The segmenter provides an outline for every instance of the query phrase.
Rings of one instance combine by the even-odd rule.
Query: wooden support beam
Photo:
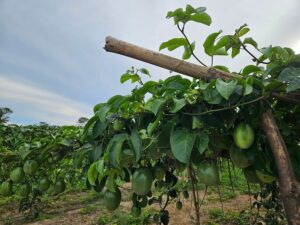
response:
[[[202,66],[195,64],[182,60],[157,52],[117,39],[110,36],[106,37],[106,43],[104,48],[107,52],[111,52],[123,55],[129,57],[152,64],[169,70],[195,78],[200,78],[204,80],[209,80],[219,78],[227,79],[241,77],[241,76],[237,74],[229,73],[212,68]],[[271,95],[279,100],[287,102],[300,104],[300,95],[280,95],[275,93]]]
[[[262,116],[262,126],[267,137],[269,143],[271,147],[273,155],[274,156],[279,175],[279,184],[280,188],[281,198],[283,202],[285,211],[287,215],[288,223],[291,225],[300,225],[300,185],[297,181],[294,174],[291,162],[289,156],[288,151],[280,132],[271,112],[267,110]]]

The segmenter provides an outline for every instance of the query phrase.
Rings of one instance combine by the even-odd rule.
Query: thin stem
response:
[[[254,103],[261,100],[265,99],[268,96],[261,96],[257,98],[247,102],[242,103],[227,107],[217,109],[209,110],[204,112],[198,113],[194,113],[182,112],[182,114],[188,115],[192,115],[196,116],[199,115],[203,115],[211,113],[218,112],[231,109],[241,106],[242,106]]]
[[[255,60],[253,61],[263,64],[269,64],[272,62],[265,62],[261,61],[253,54],[249,51],[245,45],[245,43],[244,45],[241,41],[241,45],[244,50]]]
[[[189,174],[191,181],[192,187],[192,191],[194,202],[195,211],[196,215],[196,225],[200,225],[200,213],[199,204],[196,197],[196,190],[195,185],[196,181],[193,173],[193,168],[191,164],[189,166]]]
[[[187,36],[184,32],[185,25],[185,23],[181,29],[178,23],[177,26],[177,27],[186,40],[190,48],[192,56],[202,65],[206,67],[208,66],[200,60],[195,54],[192,46]]]

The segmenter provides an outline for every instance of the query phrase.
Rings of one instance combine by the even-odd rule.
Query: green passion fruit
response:
[[[12,193],[12,189],[13,185],[12,181],[8,180],[4,182],[0,185],[0,195],[7,197],[11,195]]]
[[[25,174],[30,175],[34,175],[36,172],[38,168],[38,163],[34,160],[27,160],[24,164],[23,169],[25,173]]]
[[[208,186],[213,186],[218,185],[220,184],[219,173],[216,162],[202,162],[202,163],[198,165],[197,171],[198,179],[199,177],[199,182],[204,184]]]
[[[10,174],[10,178],[13,182],[14,183],[19,183],[23,182],[25,178],[25,174],[22,167],[18,167],[14,169]]]
[[[165,175],[165,168],[163,164],[161,163],[157,163],[154,168],[154,169],[155,178],[158,180],[163,180],[163,179]]]
[[[131,209],[131,212],[132,216],[137,217],[139,217],[141,214],[141,208],[137,206],[133,205]]]
[[[182,208],[182,202],[181,201],[177,201],[176,204],[176,208],[179,210],[183,209]]]
[[[59,180],[55,182],[53,186],[54,193],[57,194],[64,192],[66,188],[66,184],[63,180]]]
[[[31,186],[27,183],[25,184],[23,184],[19,187],[18,191],[18,195],[22,197],[26,197],[30,194],[31,190]]]
[[[50,186],[50,180],[46,177],[41,179],[40,179],[38,183],[37,187],[39,191],[43,192],[47,191]]]
[[[242,122],[237,125],[234,130],[233,136],[235,143],[239,148],[243,149],[247,149],[253,144],[254,140],[254,132],[250,125]]]
[[[107,209],[111,211],[117,209],[120,204],[121,200],[121,193],[119,189],[117,187],[115,191],[116,192],[112,192],[108,190],[104,193],[104,204]]]
[[[153,180],[153,176],[151,170],[148,168],[140,168],[134,171],[132,178],[132,186],[133,192],[137,194],[138,195],[146,195],[151,189],[152,184]]]

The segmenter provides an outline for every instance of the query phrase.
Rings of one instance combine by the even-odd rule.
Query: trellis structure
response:
[[[300,183],[296,180],[287,148],[271,111],[269,110],[262,114],[261,118],[262,124],[262,129],[263,129],[271,147],[273,156],[278,170],[280,191],[281,197],[287,217],[288,223],[291,225],[300,225]],[[217,78],[228,79],[240,77],[238,74],[233,74],[217,70],[213,68],[201,66],[181,60],[153,51],[125,42],[109,36],[106,39],[106,43],[104,48],[107,52],[111,52],[119,54],[139,60],[176,72],[195,78],[200,78],[204,80],[211,80]],[[300,104],[300,94],[298,93],[285,95],[281,95],[278,93],[271,93],[272,97],[276,98],[280,101],[284,101],[296,104]]]

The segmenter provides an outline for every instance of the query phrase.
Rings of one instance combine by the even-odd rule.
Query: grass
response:
[[[217,208],[213,208],[208,211],[209,218],[210,218],[209,222],[206,223],[206,225],[248,225],[249,223],[249,214],[245,211],[244,213],[240,213],[233,211],[229,211],[225,213],[223,213],[221,209]]]

